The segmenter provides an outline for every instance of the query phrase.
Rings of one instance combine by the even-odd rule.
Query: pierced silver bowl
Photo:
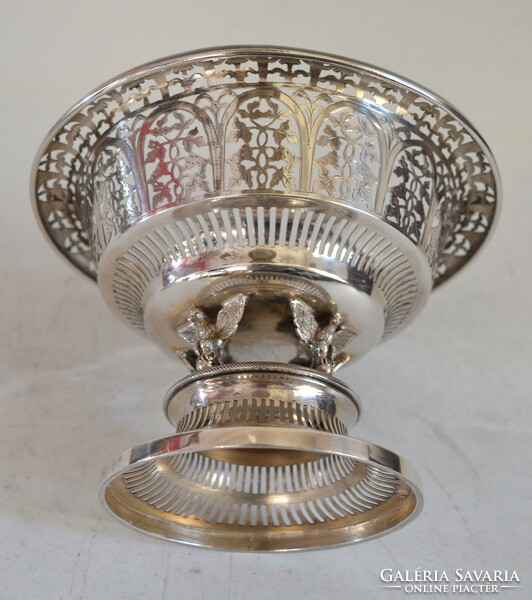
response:
[[[121,319],[147,336],[195,373],[178,382],[167,395],[165,411],[177,434],[125,452],[111,468],[100,490],[104,504],[124,522],[154,535],[200,546],[241,550],[288,550],[338,545],[372,538],[403,525],[420,512],[421,498],[417,475],[403,459],[377,446],[348,437],[347,430],[358,419],[358,400],[332,373],[404,327],[423,307],[431,290],[457,272],[477,251],[493,226],[500,186],[494,160],[485,142],[467,120],[445,101],[402,78],[354,61],[298,50],[270,48],[225,48],[168,58],[128,72],[91,93],[65,115],[44,141],[34,169],[34,205],[46,233],[63,254],[84,273],[97,280],[106,302]]]

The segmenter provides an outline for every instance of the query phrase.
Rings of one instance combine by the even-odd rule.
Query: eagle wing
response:
[[[200,338],[197,325],[189,321],[184,324],[176,329],[177,333],[181,337],[188,343],[192,346],[195,347],[199,341],[199,337]]]
[[[216,334],[219,339],[224,340],[234,335],[242,318],[247,300],[247,296],[243,294],[239,294],[225,301],[217,316],[216,327]]]
[[[342,328],[336,332],[333,338],[333,351],[335,355],[347,346],[354,338],[357,334],[352,330],[348,328]]]
[[[304,302],[298,299],[291,299],[290,302],[291,307],[297,332],[301,340],[307,344],[313,341],[318,331],[318,326],[311,307]]]

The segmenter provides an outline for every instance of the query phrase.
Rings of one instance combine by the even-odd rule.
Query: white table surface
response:
[[[1,11],[1,168],[2,202],[0,225],[1,336],[0,437],[0,599],[6,600],[174,598],[229,599],[393,599],[406,594],[382,588],[379,573],[387,567],[396,570],[516,569],[522,585],[491,597],[532,598],[531,455],[531,274],[532,199],[531,107],[532,11],[530,1],[500,0],[290,2],[286,1],[152,2],[90,2],[56,1],[4,2]],[[418,466],[424,481],[425,508],[418,520],[394,534],[366,544],[334,550],[274,555],[244,555],[202,550],[158,541],[126,529],[102,512],[95,495],[104,465],[123,449],[172,432],[161,411],[162,395],[180,374],[174,364],[145,340],[119,323],[105,306],[96,286],[64,263],[43,238],[33,217],[29,197],[29,172],[37,148],[49,128],[74,102],[106,79],[148,60],[197,48],[237,43],[288,45],[341,54],[399,72],[447,98],[471,118],[493,149],[501,170],[505,200],[499,224],[489,244],[472,264],[434,294],[420,318],[404,332],[340,374],[363,398],[363,417],[353,434],[397,451]]]

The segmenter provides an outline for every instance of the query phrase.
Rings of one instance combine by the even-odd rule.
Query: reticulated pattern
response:
[[[436,284],[452,275],[478,250],[493,223],[498,183],[492,156],[471,124],[445,102],[413,85],[372,67],[339,58],[301,51],[266,48],[230,48],[167,59],[134,71],[99,89],[64,117],[48,139],[35,172],[35,198],[44,227],[56,245],[78,267],[94,277],[97,269],[92,255],[99,256],[110,235],[120,234],[129,218],[135,219],[205,194],[256,189],[295,190],[343,200],[372,211],[417,243],[433,263]],[[142,167],[137,173],[129,157],[140,148]],[[140,116],[148,121],[136,129],[134,120]],[[94,210],[95,194],[103,200]]]
[[[359,275],[378,286],[385,299],[385,336],[393,333],[407,317],[416,299],[417,285],[414,269],[405,254],[391,241],[384,236],[345,216],[300,208],[247,206],[239,208],[216,208],[204,214],[189,212],[189,216],[155,229],[130,246],[116,264],[113,280],[113,292],[115,303],[131,324],[144,331],[143,296],[149,284],[169,266],[178,266],[183,259],[222,250],[226,248],[283,247],[305,250],[315,256],[326,257],[347,264]]]
[[[299,426],[338,434],[347,435],[347,428],[338,418],[313,406],[309,406],[303,403],[278,400],[271,398],[252,398],[248,399],[223,401],[196,409],[187,414],[177,425],[177,433],[213,426],[242,424]]]
[[[123,482],[129,493],[156,511],[196,522],[228,527],[290,527],[322,524],[347,518],[373,510],[395,495],[399,482],[397,477],[373,465],[366,465],[341,456],[329,455],[312,461],[274,466],[257,466],[233,463],[192,452],[154,460],[131,469],[123,475]]]

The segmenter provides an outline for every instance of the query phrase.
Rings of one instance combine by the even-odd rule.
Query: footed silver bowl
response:
[[[71,109],[53,129],[40,150],[34,169],[34,205],[47,236],[76,267],[96,280],[109,307],[125,322],[148,337],[193,372],[168,391],[164,409],[177,434],[128,450],[112,465],[101,488],[101,499],[111,512],[137,529],[168,539],[207,547],[240,550],[289,550],[339,545],[375,537],[405,524],[421,510],[419,479],[410,465],[392,452],[347,436],[359,413],[357,397],[331,373],[405,327],[423,307],[432,288],[452,276],[477,252],[493,225],[500,186],[494,160],[485,142],[467,120],[441,98],[393,74],[343,58],[290,49],[241,47],[202,51],[150,63],[104,84]]]

